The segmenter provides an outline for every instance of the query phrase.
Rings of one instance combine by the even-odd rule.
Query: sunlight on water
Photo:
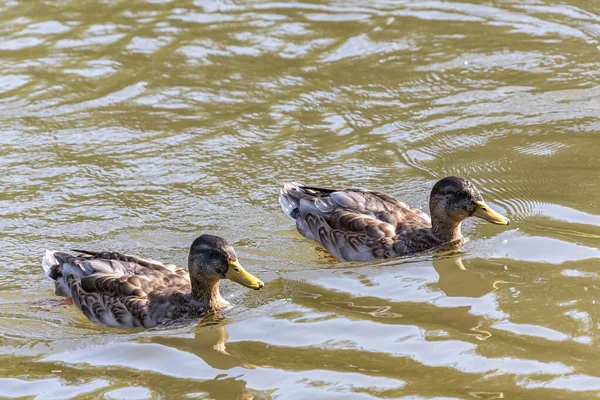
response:
[[[600,186],[597,173],[600,120],[599,52],[600,16],[591,1],[500,1],[482,4],[453,1],[255,1],[31,2],[14,0],[0,4],[0,115],[0,247],[4,250],[0,268],[0,396],[53,399],[82,398],[340,399],[395,398],[493,399],[498,398],[596,398],[600,392],[597,333]],[[235,247],[244,266],[267,282],[264,290],[256,293],[225,281],[222,293],[234,306],[222,321],[200,321],[144,331],[124,331],[93,325],[72,306],[59,305],[51,282],[44,278],[39,264],[45,249],[112,249],[185,265],[190,241],[203,231],[226,237]],[[462,254],[441,258],[427,256],[382,262],[341,264],[331,261],[316,244],[302,238],[276,202],[280,185],[289,180],[334,187],[363,187],[382,190],[426,211],[431,185],[446,174],[471,178],[490,205],[512,219],[508,229],[469,220],[462,229],[469,239]]]

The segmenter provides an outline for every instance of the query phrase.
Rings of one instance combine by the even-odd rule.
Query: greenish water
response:
[[[452,399],[597,398],[600,394],[599,346],[600,184],[598,173],[600,142],[600,14],[597,1],[356,1],[153,1],[55,2],[3,1],[0,11],[0,397],[50,398],[365,399],[369,398]],[[235,305],[225,320],[140,332],[103,328],[88,321],[72,306],[58,306],[40,266],[44,249],[115,249],[184,265],[191,240],[204,231],[224,236],[235,246],[243,265],[266,282],[265,290],[257,293],[225,282],[225,297]],[[324,186],[358,186],[382,190],[423,209],[435,180],[452,173],[475,181],[487,202],[514,222],[507,228],[469,221],[463,231],[470,239],[460,257],[346,265],[331,262],[314,244],[302,238],[277,204],[278,187],[289,180]]]

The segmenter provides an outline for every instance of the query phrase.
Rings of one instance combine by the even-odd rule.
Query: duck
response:
[[[419,209],[408,205],[387,194],[377,191],[362,189],[328,189],[305,186],[295,183],[285,183],[280,191],[279,202],[285,214],[295,222],[298,232],[306,238],[317,242],[334,257],[341,261],[369,261],[377,259],[394,258],[414,254],[448,245],[457,250],[464,244],[461,228],[462,221],[470,217],[477,217],[496,225],[509,225],[509,219],[496,212],[486,204],[477,188],[469,181],[461,177],[449,176],[436,182],[431,191],[429,202],[430,216]]]
[[[42,267],[46,276],[55,281],[55,295],[68,297],[90,321],[103,325],[118,328],[150,328],[173,321],[199,318],[209,313],[230,306],[220,293],[220,282],[224,277],[251,289],[260,290],[265,284],[242,267],[232,246],[219,236],[204,234],[195,239],[190,247],[187,270],[176,265],[110,251],[98,252],[82,250],[71,250],[79,254],[47,250],[42,260]]]

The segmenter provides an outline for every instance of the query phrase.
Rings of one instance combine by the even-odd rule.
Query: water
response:
[[[600,393],[598,318],[600,237],[600,181],[597,174],[600,124],[599,12],[596,1],[496,1],[483,4],[452,1],[304,1],[288,2],[202,0],[133,2],[54,2],[4,1],[0,6],[0,288],[0,397],[70,398],[353,399],[381,398],[442,399],[597,398]],[[234,245],[244,266],[267,283],[260,293],[225,282],[223,292],[235,306],[223,322],[209,321],[143,332],[108,329],[88,322],[74,307],[58,305],[40,267],[43,249],[112,249],[184,264],[189,243],[202,231],[223,235]],[[425,209],[432,184],[450,173],[474,180],[488,203],[513,221],[507,229],[471,220],[463,229],[470,240],[461,256],[347,265],[332,262],[313,243],[301,238],[277,204],[278,187],[289,180],[325,186],[358,186],[382,190]]]

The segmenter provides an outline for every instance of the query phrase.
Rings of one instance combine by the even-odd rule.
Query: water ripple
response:
[[[0,359],[9,366],[0,382],[0,396],[76,397],[337,398],[590,398],[599,391],[597,365],[597,321],[600,206],[597,172],[600,95],[598,61],[599,12],[584,2],[550,3],[501,1],[483,4],[442,1],[337,0],[287,2],[210,0],[152,1],[142,3],[32,3],[11,1],[0,4],[0,112],[0,244],[4,256],[0,262]],[[264,290],[254,294],[225,281],[222,292],[235,306],[223,319],[140,332],[123,332],[94,325],[73,308],[59,304],[38,265],[44,248],[114,249],[185,264],[189,243],[200,231],[220,234],[233,243],[244,264],[268,283]],[[380,189],[427,211],[430,187],[444,175],[459,175],[473,180],[491,206],[512,219],[508,229],[469,219],[462,228],[469,239],[462,254],[445,257],[424,256],[380,263],[335,264],[317,245],[300,237],[275,200],[282,181],[296,180],[315,185]]]

